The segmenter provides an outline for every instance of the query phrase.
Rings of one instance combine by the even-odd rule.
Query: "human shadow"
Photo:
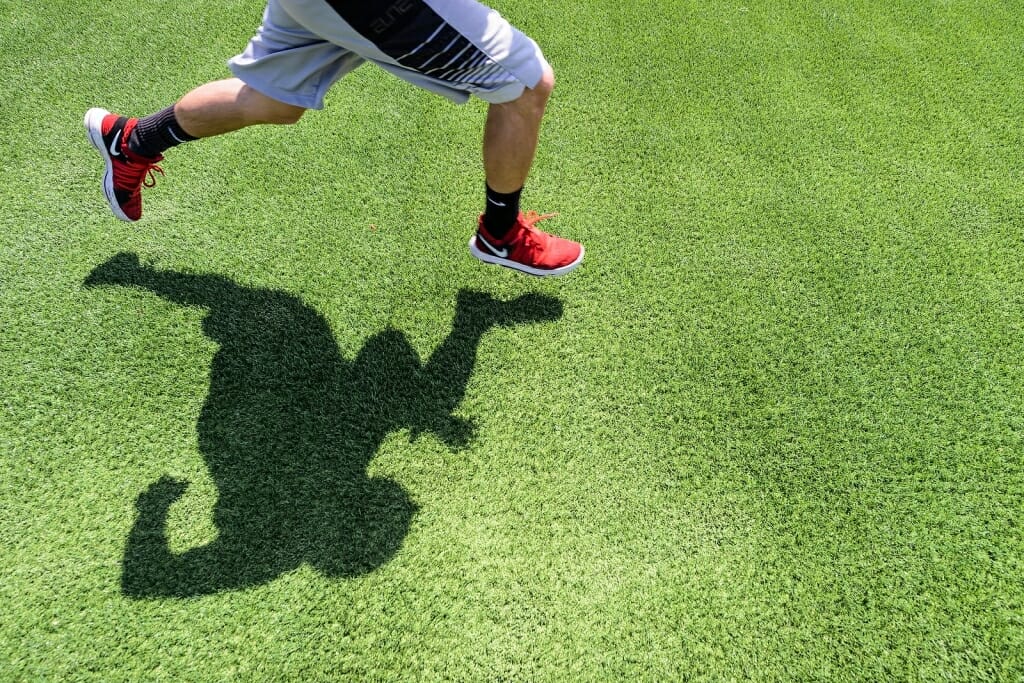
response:
[[[212,360],[209,394],[198,418],[198,445],[219,494],[213,514],[218,536],[208,544],[173,554],[168,547],[166,528],[169,508],[189,484],[166,476],[153,483],[136,501],[137,517],[126,543],[121,590],[131,597],[196,596],[262,584],[305,563],[331,577],[353,577],[384,565],[400,548],[417,508],[406,491],[393,480],[367,474],[367,467],[385,438],[393,431],[408,428],[413,436],[429,431],[454,450],[466,446],[473,436],[473,424],[452,414],[462,400],[483,334],[493,327],[556,320],[562,315],[560,300],[532,293],[504,303],[482,293],[462,290],[458,295],[451,332],[424,365],[402,332],[389,328],[369,338],[353,360],[343,359],[327,321],[297,297],[282,291],[241,286],[220,275],[181,273],[142,265],[134,254],[120,253],[94,269],[83,283],[88,287],[117,285],[147,290],[173,303],[208,309],[201,328],[219,347]]]

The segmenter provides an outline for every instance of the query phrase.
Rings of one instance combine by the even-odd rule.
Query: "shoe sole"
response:
[[[111,113],[101,108],[92,108],[86,112],[83,122],[91,144],[103,158],[105,163],[105,171],[103,179],[103,189],[105,197],[115,217],[126,222],[135,222],[124,213],[116,199],[113,183],[113,160],[103,140],[102,131],[102,120]]]
[[[585,250],[582,244],[579,256],[571,263],[555,269],[537,269],[509,259],[504,259],[485,252],[476,246],[476,237],[474,236],[468,243],[470,254],[484,263],[506,267],[537,277],[551,277],[565,275],[579,266],[583,259]]]

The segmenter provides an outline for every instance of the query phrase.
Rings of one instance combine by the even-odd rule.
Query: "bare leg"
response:
[[[484,165],[487,184],[494,190],[501,193],[512,193],[522,188],[532,165],[538,142],[541,120],[554,85],[554,73],[547,67],[541,80],[534,88],[525,90],[519,98],[507,103],[490,105],[484,131],[483,149]]]
[[[562,275],[575,269],[583,259],[584,252],[582,244],[546,233],[534,227],[535,223],[550,216],[518,211],[518,194],[523,187],[532,166],[538,142],[541,123],[554,83],[554,74],[547,66],[542,77],[535,87],[525,90],[519,98],[507,103],[490,105],[484,132],[483,151],[485,174],[488,187],[486,213],[480,217],[479,230],[469,243],[470,254],[482,261],[508,267],[537,276]],[[512,212],[518,212],[510,228],[502,232],[492,232],[494,227],[502,231],[502,224]],[[487,219],[493,212],[502,216],[491,223]],[[508,196],[494,199],[493,192]],[[500,207],[500,211],[494,210],[492,206]]]
[[[256,124],[290,124],[298,121],[305,109],[275,100],[251,88],[238,79],[233,78],[204,84],[191,91],[181,98],[175,106],[175,115],[181,127],[192,136],[202,138],[218,135]]]

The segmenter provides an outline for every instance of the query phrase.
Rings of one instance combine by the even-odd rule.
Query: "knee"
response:
[[[551,65],[545,64],[543,72],[540,80],[530,91],[545,101],[549,98],[554,88],[555,82],[555,77]]]
[[[511,103],[517,109],[527,115],[535,117],[542,117],[554,87],[554,72],[546,63],[540,79],[533,87],[525,89],[519,97]]]

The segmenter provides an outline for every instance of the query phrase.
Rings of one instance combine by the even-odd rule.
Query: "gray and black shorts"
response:
[[[473,94],[490,103],[511,102],[540,81],[547,63],[535,42],[509,24],[497,11],[471,0],[268,0],[262,24],[242,54],[230,59],[229,66],[234,75],[252,88],[279,101],[310,109],[322,109],[324,96],[333,83],[367,60],[409,82],[462,104]]]

